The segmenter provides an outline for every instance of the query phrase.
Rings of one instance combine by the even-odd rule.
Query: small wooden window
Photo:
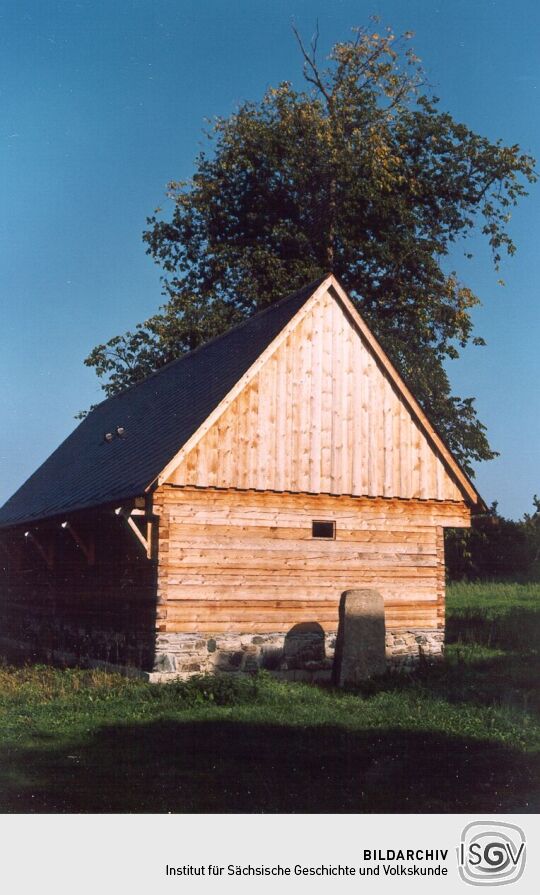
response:
[[[312,520],[312,537],[322,539],[335,539],[336,524],[335,521],[330,521]]]

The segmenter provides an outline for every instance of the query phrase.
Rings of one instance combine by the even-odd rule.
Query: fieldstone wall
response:
[[[156,646],[156,657],[153,672],[147,677],[155,683],[196,674],[217,673],[253,672],[259,669],[266,669],[278,677],[290,680],[331,681],[337,632],[325,633],[318,624],[306,624],[286,633],[250,634],[219,634],[210,637],[202,634],[158,634]],[[410,671],[423,662],[433,663],[442,658],[444,647],[444,631],[424,630],[386,631],[386,662],[389,670]]]
[[[422,663],[433,664],[442,659],[444,654],[444,646],[445,634],[444,630],[404,630],[402,631],[386,631],[386,659],[389,670],[410,671]]]
[[[10,627],[0,627],[0,654],[12,661],[30,661],[82,667],[101,667],[120,670],[125,673],[128,668],[134,673],[152,668],[154,653],[154,638],[148,625],[140,630],[134,630],[122,625],[122,620],[114,619],[116,625],[89,621],[71,622],[63,618],[55,618],[52,612],[49,616],[35,614],[10,620]]]
[[[253,672],[259,669],[265,669],[279,676],[294,680],[317,680],[330,679],[335,645],[335,634],[325,635],[319,625],[307,625],[308,630],[296,632],[259,634],[219,634],[212,636],[192,634],[158,634],[154,670],[149,679],[156,682],[195,674],[216,673]]]
[[[86,667],[101,667],[146,677],[153,682],[163,682],[196,674],[252,672],[262,668],[283,679],[317,682],[331,681],[337,633],[326,633],[317,625],[302,626],[304,630],[263,634],[220,634],[213,636],[202,634],[158,634],[153,670],[148,672],[148,658],[154,645],[147,636],[131,631],[116,632],[109,630],[70,625],[39,624],[35,618],[27,620],[23,630],[12,631],[10,636],[0,635],[0,653],[8,657]],[[386,660],[388,669],[403,672],[413,671],[421,662],[432,663],[442,658],[444,647],[444,632],[429,630],[386,631]]]

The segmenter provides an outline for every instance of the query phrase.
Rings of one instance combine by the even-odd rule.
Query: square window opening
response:
[[[335,521],[312,520],[312,537],[320,539],[335,539],[336,527]]]

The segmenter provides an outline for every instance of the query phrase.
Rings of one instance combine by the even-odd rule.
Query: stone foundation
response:
[[[219,634],[212,637],[195,634],[159,634],[156,643],[156,657],[153,672],[147,676],[153,682],[162,682],[195,674],[253,672],[259,669],[266,669],[275,675],[290,680],[331,681],[337,632],[325,633],[318,624],[298,625],[287,633],[251,634]],[[444,630],[404,630],[386,632],[386,658],[388,670],[411,671],[423,662],[431,664],[442,658],[444,647]]]
[[[442,659],[444,654],[444,646],[445,634],[444,630],[429,630],[419,630],[387,631],[385,636],[386,644],[386,658],[388,670],[405,671],[410,671],[422,663],[433,664]]]
[[[301,623],[289,631],[263,634],[158,634],[156,639],[145,633],[133,631],[116,631],[64,624],[55,626],[50,618],[47,623],[27,619],[24,627],[0,636],[0,653],[10,659],[20,659],[86,667],[100,667],[146,678],[154,683],[188,677],[194,674],[252,672],[262,668],[281,678],[314,682],[331,681],[337,633],[327,633],[316,623]],[[411,671],[422,662],[432,663],[442,657],[444,648],[444,630],[390,630],[385,635],[387,669],[405,672]]]

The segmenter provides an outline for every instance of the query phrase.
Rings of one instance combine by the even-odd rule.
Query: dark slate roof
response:
[[[123,501],[141,495],[323,281],[322,277],[248,319],[238,326],[167,365],[136,385],[104,401],[92,410],[75,430],[0,509],[0,527],[29,523],[66,513]],[[115,431],[118,426],[125,427],[125,436],[106,443],[104,433]]]

